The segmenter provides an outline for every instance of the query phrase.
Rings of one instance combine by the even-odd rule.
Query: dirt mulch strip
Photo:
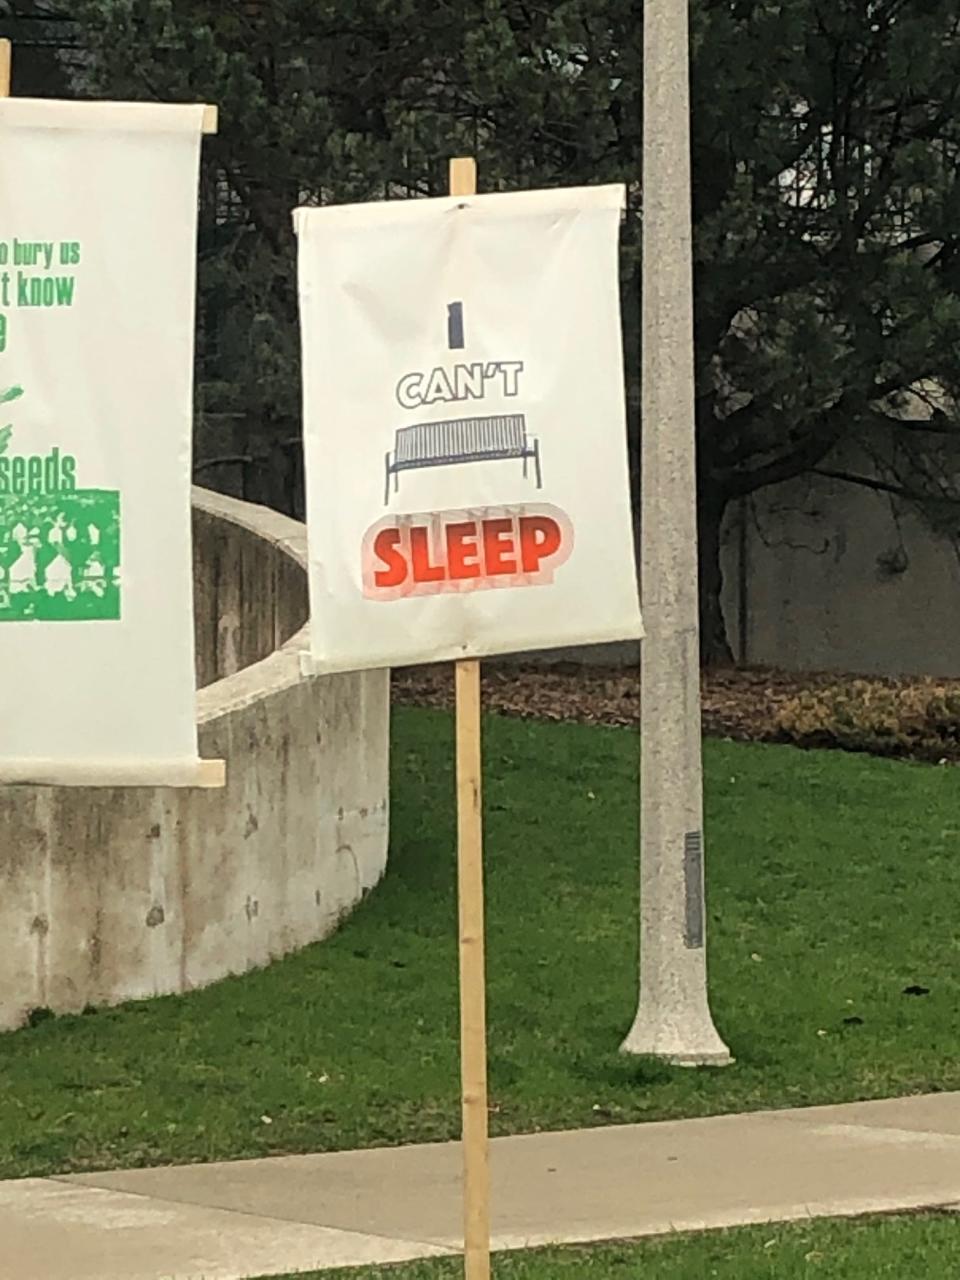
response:
[[[525,718],[629,726],[640,724],[640,677],[638,669],[615,669],[563,664],[540,667],[490,662],[482,667],[484,710]],[[703,730],[707,736],[747,741],[782,741],[775,720],[782,703],[804,692],[863,678],[835,674],[802,674],[760,669],[704,671],[701,682]],[[398,705],[450,708],[453,704],[452,664],[396,669],[393,674],[393,698]],[[896,688],[929,681],[869,678],[872,685]],[[937,681],[938,686],[960,689],[960,681]]]

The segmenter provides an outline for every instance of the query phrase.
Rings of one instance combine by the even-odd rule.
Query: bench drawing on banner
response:
[[[386,452],[385,505],[389,504],[391,475],[395,494],[399,490],[399,472],[441,466],[451,466],[475,462],[517,459],[522,460],[524,478],[528,476],[528,461],[533,459],[537,489],[542,487],[539,440],[527,434],[524,414],[509,414],[464,418],[417,424],[397,429],[394,450]]]

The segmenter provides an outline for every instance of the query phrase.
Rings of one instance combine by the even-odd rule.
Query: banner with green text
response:
[[[69,102],[10,98],[0,101],[0,782],[189,783],[197,766],[190,518],[190,485],[196,234],[202,106]]]

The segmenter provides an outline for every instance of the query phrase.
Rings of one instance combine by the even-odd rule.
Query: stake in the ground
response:
[[[456,702],[459,938],[463,1155],[464,1163],[464,1239],[466,1280],[490,1280],[489,1181],[482,835],[480,695],[480,663],[474,659],[456,662]],[[471,157],[451,160],[449,177],[450,195],[467,196],[476,193],[476,163]]]

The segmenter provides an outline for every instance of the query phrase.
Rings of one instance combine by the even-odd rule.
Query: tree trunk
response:
[[[723,575],[721,563],[721,531],[728,500],[721,495],[712,494],[707,497],[700,495],[698,502],[698,538],[700,641],[701,665],[705,667],[726,666],[733,665],[733,657],[727,636],[727,630],[721,602]]]

